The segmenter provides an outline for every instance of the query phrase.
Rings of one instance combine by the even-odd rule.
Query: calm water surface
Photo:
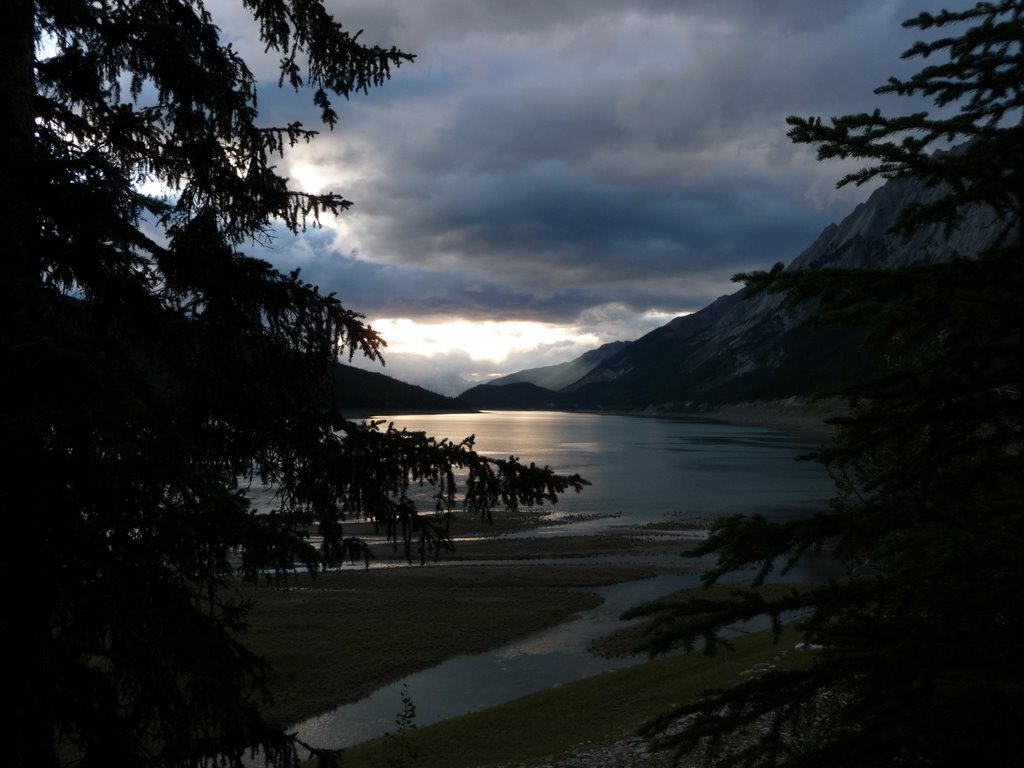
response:
[[[593,484],[578,495],[571,493],[558,502],[555,516],[582,515],[619,515],[619,523],[642,524],[671,518],[757,512],[778,520],[799,514],[831,497],[833,485],[824,468],[813,462],[796,461],[796,457],[818,447],[815,441],[768,428],[732,425],[692,419],[584,413],[499,411],[475,414],[391,415],[380,417],[402,427],[456,440],[475,434],[478,452],[502,458],[512,455],[564,473],[579,473]],[[583,532],[610,525],[608,519],[549,531],[548,535]]]

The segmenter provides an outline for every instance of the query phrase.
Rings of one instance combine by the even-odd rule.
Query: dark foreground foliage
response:
[[[471,439],[458,444],[347,420],[331,403],[332,372],[339,354],[379,356],[380,338],[335,297],[238,250],[270,239],[276,226],[296,233],[324,212],[341,213],[351,204],[337,194],[309,195],[290,188],[274,167],[287,148],[316,135],[298,123],[260,124],[254,75],[232,47],[224,44],[201,0],[9,0],[0,29],[0,94],[6,143],[0,155],[0,230],[6,240],[0,279],[0,444],[4,501],[0,516],[0,645],[5,651],[3,765],[45,768],[64,762],[85,766],[239,765],[252,747],[271,765],[297,764],[294,737],[268,725],[261,713],[267,673],[262,662],[235,639],[247,608],[236,592],[237,580],[277,579],[296,565],[316,570],[365,554],[361,541],[345,534],[344,521],[368,517],[411,556],[425,556],[448,544],[444,517],[424,517],[411,500],[412,489],[427,485],[441,513],[458,504],[485,516],[492,507],[542,503],[583,482],[511,460],[494,461],[473,453]],[[333,101],[382,84],[410,54],[363,44],[327,14],[320,0],[245,0],[269,52],[280,57],[281,84],[310,91],[322,121],[333,127],[338,118]],[[267,509],[254,510],[251,490],[273,489]],[[141,191],[146,180],[163,182],[171,194],[158,198]]]
[[[696,599],[684,606],[648,605],[633,614],[653,616],[649,650],[704,640],[713,653],[723,626],[754,615],[795,616],[807,642],[821,647],[811,668],[768,672],[665,714],[646,730],[661,746],[727,766],[1007,765],[1020,762],[1024,727],[1024,608],[1024,467],[1022,463],[1022,206],[1024,202],[1024,51],[1024,2],[981,3],[967,11],[920,15],[905,24],[931,35],[906,53],[933,62],[907,81],[893,80],[878,92],[928,95],[938,107],[957,105],[958,111],[887,118],[876,112],[831,120],[790,118],[792,139],[819,146],[819,158],[854,157],[873,163],[840,183],[914,176],[940,192],[931,203],[909,206],[892,225],[899,234],[936,221],[954,229],[967,209],[981,210],[1004,234],[1000,246],[969,259],[888,271],[785,272],[780,264],[768,273],[738,276],[754,291],[784,292],[791,301],[819,300],[818,322],[861,326],[887,361],[880,375],[842,391],[853,407],[849,418],[840,419],[837,440],[818,455],[835,476],[839,492],[828,509],[802,521],[776,525],[754,516],[724,520],[695,554],[717,554],[718,564],[706,581],[753,564],[764,578],[820,548],[831,552],[846,574],[820,586],[769,599],[750,592],[729,603]],[[931,152],[942,141],[962,144],[955,151]]]

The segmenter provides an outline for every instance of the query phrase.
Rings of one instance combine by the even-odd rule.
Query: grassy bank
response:
[[[291,723],[362,697],[385,684],[456,655],[486,651],[519,636],[565,621],[575,613],[599,604],[598,596],[582,591],[588,587],[652,576],[654,569],[634,567],[504,567],[496,566],[357,570],[294,578],[285,590],[259,586],[250,593],[256,601],[243,642],[273,665],[270,681],[276,703],[267,713],[278,723]]]
[[[404,735],[402,748],[417,753],[416,768],[470,768],[539,761],[568,753],[583,744],[594,745],[611,743],[636,732],[642,724],[676,704],[692,700],[709,688],[727,686],[740,680],[742,674],[757,664],[793,665],[807,663],[807,656],[795,652],[779,653],[796,642],[796,633],[784,635],[777,646],[767,632],[739,639],[735,652],[722,652],[713,657],[696,654],[671,656],[564,685],[487,710],[413,730]],[[394,744],[386,737],[347,749],[343,758],[346,768],[374,768],[386,766],[394,753]]]

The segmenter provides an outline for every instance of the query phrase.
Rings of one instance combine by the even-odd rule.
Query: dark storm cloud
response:
[[[830,222],[846,215],[868,190],[834,190],[835,181],[854,166],[816,163],[813,148],[793,146],[785,136],[787,114],[831,116],[874,107],[903,112],[917,106],[872,95],[890,74],[907,74],[919,65],[898,60],[916,37],[899,24],[932,4],[905,0],[709,0],[470,2],[463,0],[359,0],[330,4],[346,27],[365,30],[363,40],[414,51],[418,61],[400,68],[385,87],[340,103],[341,125],[295,156],[318,173],[319,181],[357,203],[333,228],[295,243],[283,238],[273,256],[372,316],[436,316],[581,322],[611,305],[638,318],[647,310],[689,311],[732,289],[731,274],[795,257]],[[260,58],[252,34],[236,22],[237,7],[218,4],[219,17],[248,57]],[[260,103],[269,121],[294,116],[295,96],[267,87]],[[273,81],[273,67],[264,64],[260,76]]]

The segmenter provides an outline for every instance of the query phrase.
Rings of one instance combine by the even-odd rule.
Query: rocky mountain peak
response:
[[[788,307],[780,295],[764,294],[745,301],[742,290],[719,298],[700,311],[676,318],[627,346],[581,364],[563,364],[555,380],[561,407],[674,408],[700,403],[718,403],[805,395],[826,390],[873,363],[873,356],[863,349],[856,332],[843,329],[810,329],[803,324],[813,309],[808,306]],[[1006,230],[990,210],[969,209],[953,231],[940,224],[921,226],[909,238],[888,233],[897,215],[908,203],[934,201],[945,192],[916,180],[897,179],[886,182],[839,223],[827,225],[818,238],[786,267],[791,270],[846,269],[887,269],[974,257],[999,243]],[[536,380],[519,378],[513,374],[510,381]]]

